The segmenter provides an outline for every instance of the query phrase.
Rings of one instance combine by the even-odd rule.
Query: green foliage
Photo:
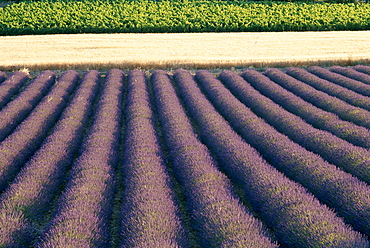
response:
[[[290,31],[355,30],[370,30],[370,4],[364,3],[323,3],[261,2],[226,1],[200,1],[178,0],[173,1],[161,0],[156,1],[140,0],[98,0],[94,1],[88,0],[75,1],[71,0],[54,1],[50,0],[16,2],[0,9],[0,35],[42,34],[65,33],[104,33],[123,32],[138,33],[159,32],[163,33],[170,32],[231,32]]]

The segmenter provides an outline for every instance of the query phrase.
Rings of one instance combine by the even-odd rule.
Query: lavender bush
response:
[[[0,198],[0,214],[1,218],[0,225],[0,246],[14,246],[18,247],[32,244],[40,233],[36,226],[42,225],[47,211],[50,211],[50,203],[58,192],[59,188],[63,182],[64,176],[69,166],[72,162],[81,142],[85,127],[88,123],[88,118],[92,108],[92,103],[97,92],[99,76],[99,72],[91,70],[85,75],[72,100],[63,113],[50,136],[47,137],[43,144],[33,157],[27,162],[12,184],[8,188]]]
[[[42,100],[27,118],[17,127],[13,133],[0,143],[0,191],[4,190],[13,179],[18,171],[34,152],[37,151],[42,142],[46,137],[50,129],[54,126],[66,104],[66,102],[77,83],[78,77],[78,73],[74,71],[66,71],[58,80],[58,82],[52,89]]]
[[[252,110],[256,114],[280,132],[284,134],[292,140],[308,150],[318,154],[331,163],[356,176],[365,182],[370,183],[370,151],[364,148],[355,146],[348,142],[337,137],[329,132],[314,128],[299,117],[285,110],[270,99],[262,95],[249,84],[241,77],[235,73],[230,71],[223,71],[218,77],[238,95],[240,101]],[[248,72],[244,72],[244,75],[248,76]]]
[[[309,72],[301,68],[287,68],[286,71],[287,74],[294,77],[299,80],[312,86],[315,88],[349,103],[355,106],[370,110],[370,97],[362,95],[362,93],[356,93],[362,90],[360,89],[356,92],[344,87],[337,83],[337,81],[342,81],[351,80],[348,78],[344,78],[344,76],[328,71],[327,70],[323,71],[316,67],[310,67]],[[322,74],[326,75],[329,74],[327,77],[325,76],[328,80],[323,79],[312,73],[314,72],[321,72],[319,73],[323,78]],[[354,80],[356,84],[360,85],[363,84]]]
[[[320,77],[347,88],[365,96],[370,96],[370,85],[365,84],[359,81],[349,78],[326,69],[318,66],[312,66],[307,69],[309,72],[314,74]]]
[[[358,65],[357,65],[352,68],[358,71],[363,73],[370,74],[370,66]]]
[[[188,72],[180,71],[174,75],[182,97],[188,109],[196,121],[200,129],[202,138],[220,162],[220,166],[238,183],[241,184],[254,209],[268,226],[273,230],[280,242],[286,246],[291,247],[365,247],[369,244],[360,235],[349,228],[328,208],[322,204],[299,185],[288,179],[268,164],[259,156],[257,151],[252,148],[239,137],[216,111],[201,92]],[[219,100],[223,102],[233,98],[228,95],[213,93],[211,98]],[[204,80],[205,72],[201,71],[196,74],[197,81]],[[210,89],[218,90],[217,80],[208,84]],[[238,107],[234,105],[233,114],[245,116]]]
[[[341,74],[342,75],[362,82],[368,84],[370,84],[370,75],[367,74],[363,72],[357,71],[355,70],[356,66],[352,68],[337,66],[331,66],[329,69],[330,71]],[[367,68],[364,66],[357,66],[357,68]],[[370,73],[370,67],[368,67],[369,71]]]
[[[0,71],[0,83],[2,83],[8,76],[6,72],[2,71]]]
[[[348,141],[357,146],[360,146],[369,149],[370,147],[370,130],[364,127],[356,125],[350,122],[341,120],[338,116],[330,112],[325,111],[315,106],[290,92],[274,82],[264,75],[254,70],[246,70],[241,75],[245,80],[261,93],[281,106],[292,113],[300,117],[316,128],[328,131],[343,139]],[[243,88],[243,83],[239,85]]]
[[[308,151],[290,140],[284,135],[278,132],[239,101],[223,86],[217,87],[214,86],[216,82],[221,83],[214,79],[212,85],[213,93],[208,95],[213,97],[212,101],[218,109],[247,142],[254,146],[271,164],[291,178],[300,183],[312,192],[319,199],[335,209],[350,223],[356,228],[365,233],[369,233],[369,218],[364,216],[369,216],[369,209],[370,199],[369,194],[370,186],[349,174],[344,172],[333,165],[328,163],[319,156]],[[208,77],[213,75],[208,73]],[[356,196],[353,195],[356,190]]]
[[[171,189],[170,179],[161,153],[161,149],[154,126],[151,105],[144,72],[136,70],[129,72],[127,88],[128,94],[125,111],[126,125],[124,142],[122,171],[124,176],[124,192],[121,223],[123,228],[121,233],[122,239],[121,247],[188,247],[188,237],[185,231],[177,204],[175,203],[174,194]]]
[[[27,81],[29,77],[27,73],[20,71],[18,71],[11,74],[11,75],[5,79],[4,75],[0,77],[6,80],[0,84],[0,109],[2,109],[11,99],[14,95],[18,93],[21,88]]]
[[[265,70],[263,74],[270,78],[271,80],[300,97],[318,107],[326,111],[331,112],[339,116],[341,119],[349,121],[361,126],[363,126],[370,129],[370,112],[366,110],[349,104],[344,101],[317,90],[310,86],[282,72],[281,70],[273,68]]]
[[[174,167],[174,173],[182,185],[188,200],[187,205],[191,214],[193,226],[198,235],[200,243],[202,247],[276,247],[276,244],[272,244],[265,232],[261,223],[257,220],[240,204],[238,199],[233,192],[231,184],[227,177],[218,170],[216,165],[212,159],[207,148],[198,140],[188,119],[177,97],[168,75],[162,71],[155,71],[151,77],[158,110],[166,145],[169,152],[169,157]]]
[[[116,183],[115,182],[114,168],[118,165],[118,153],[121,121],[122,87],[124,74],[121,70],[113,69],[109,71],[103,86],[92,122],[86,138],[83,142],[82,149],[69,174],[67,185],[58,201],[57,207],[50,225],[38,244],[37,247],[108,247],[110,240],[109,220],[112,212],[113,194]]]
[[[56,77],[54,72],[50,71],[44,71],[38,76],[13,100],[6,105],[0,112],[0,142],[6,138],[6,136],[10,134],[16,126],[24,120],[38,103],[50,88],[55,81]]]

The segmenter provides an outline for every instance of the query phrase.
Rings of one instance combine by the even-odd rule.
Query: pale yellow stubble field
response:
[[[124,68],[177,68],[181,67],[190,68],[213,68],[244,67],[251,66],[255,67],[274,66],[307,65],[327,63],[337,63],[341,64],[361,62],[370,63],[370,31],[331,31],[329,32],[274,32],[252,33],[191,33],[169,34],[81,34],[59,35],[11,36],[0,37],[0,70],[15,70],[21,68],[27,68],[31,70],[58,69],[101,69],[113,67]]]

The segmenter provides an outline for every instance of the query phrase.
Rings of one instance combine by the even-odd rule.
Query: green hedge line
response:
[[[0,35],[43,34],[70,33],[97,33],[128,32],[132,33],[175,32],[218,32],[304,31],[345,30],[370,30],[370,3],[322,3],[260,2],[224,1],[193,1],[181,0],[169,1],[165,0],[161,1],[138,0],[134,1],[116,0],[90,0],[74,1],[70,0],[54,1],[43,1],[37,1],[14,3],[0,9]]]

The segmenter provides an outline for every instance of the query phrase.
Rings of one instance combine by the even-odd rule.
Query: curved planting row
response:
[[[346,171],[356,176],[370,185],[370,151],[364,148],[356,146],[326,131],[315,128],[299,117],[285,110],[268,98],[262,95],[238,75],[235,73],[224,71],[219,77],[231,90],[236,96],[256,114],[276,129],[281,133],[286,135],[293,141],[299,144],[303,147],[318,154],[328,161],[336,165]],[[247,70],[243,73],[244,77],[248,78],[249,74],[255,75],[254,71]]]
[[[246,81],[261,93],[280,105],[281,107],[302,118],[302,119],[316,128],[328,131],[343,139],[348,141],[357,146],[360,146],[369,149],[370,147],[370,130],[364,127],[356,125],[351,122],[342,120],[336,115],[330,112],[321,109],[315,106],[290,92],[274,82],[269,78],[254,70],[247,70],[241,74]]]
[[[310,67],[307,71],[301,68],[287,68],[286,73],[307,84],[330,95],[334,96],[355,106],[370,110],[370,97],[363,95],[357,92],[364,92],[360,86],[365,86],[365,84],[361,82],[354,80],[318,67]],[[354,81],[353,84],[360,85],[358,90],[356,92],[351,90],[350,88],[346,88],[334,82],[342,80],[346,81],[341,78],[345,78],[348,80]],[[370,85],[367,86],[370,88]]]
[[[128,93],[125,112],[126,124],[123,147],[123,162],[122,167],[124,187],[123,196],[124,202],[122,208],[122,218],[120,222],[122,224],[121,241],[121,247],[186,247],[188,243],[186,237],[184,227],[179,215],[179,210],[175,202],[173,192],[170,186],[170,181],[164,161],[154,125],[153,113],[144,72],[138,71],[131,71],[128,77],[127,89]]]
[[[17,71],[19,72],[12,73],[8,78],[5,73],[1,73],[0,78],[0,82],[3,81],[0,85],[0,109],[4,107],[19,90],[25,83],[29,76],[27,73],[21,71]]]
[[[370,66],[358,65],[357,65],[352,68],[358,71],[363,73],[370,74]]]
[[[4,140],[0,144],[0,151],[2,155],[0,158],[0,191],[4,190],[30,156],[38,149],[42,142],[46,137],[49,131],[55,124],[67,102],[73,89],[75,88],[78,78],[77,72],[73,71],[67,71],[59,79],[57,84],[53,88],[42,100],[27,118]]]
[[[264,75],[268,77],[273,81],[278,84],[300,97],[318,107],[329,112],[331,112],[339,116],[341,119],[346,120],[365,127],[370,129],[370,112],[362,108],[354,106],[338,98],[329,95],[324,92],[317,90],[311,86],[304,83],[289,75],[284,73],[278,69],[272,68],[264,71]]]
[[[339,80],[359,89],[366,88],[370,74],[370,66],[340,67],[336,66],[326,70],[315,66],[309,69],[289,68],[283,70],[271,68],[261,72],[249,69],[242,72],[224,71],[216,75],[207,70],[199,70],[193,75],[187,70],[146,72],[134,70],[125,74],[122,70],[112,69],[105,74],[92,70],[80,76],[76,71],[68,71],[57,77],[53,71],[45,71],[31,80],[25,72],[0,73],[0,100],[5,99],[0,109],[0,247],[190,247],[248,247],[255,248],[278,247],[329,247],[370,248],[370,153],[370,112],[366,110],[367,97],[354,92],[354,88],[339,86]],[[327,75],[325,79],[314,75],[310,70]],[[356,101],[366,104],[360,108]]]
[[[370,75],[368,75],[370,72],[370,67],[367,67],[367,70],[368,74],[366,74],[366,66],[356,66],[352,68],[346,67],[337,66],[333,66],[328,69],[331,71],[356,80],[370,85]],[[355,68],[358,68],[358,70],[355,70]],[[365,69],[361,71],[361,68]]]
[[[51,86],[55,81],[56,77],[54,72],[50,71],[45,71],[36,78],[12,101],[3,108],[0,112],[0,141],[6,138],[18,124],[24,120],[25,118],[38,103]]]
[[[0,71],[0,83],[1,83],[8,77],[7,73],[6,73],[2,71]]]
[[[220,85],[222,84],[216,80],[212,80],[212,75],[208,75],[201,77],[203,74],[198,73],[201,82],[204,87],[206,86],[213,103],[218,109],[247,142],[254,146],[271,164],[283,172],[289,177],[298,182],[314,193],[315,196],[333,208],[358,230],[370,234],[370,186],[354,177],[350,174],[344,172],[334,165],[330,164],[319,156],[305,149],[269,125],[262,119],[255,115],[252,111],[239,101],[224,87],[212,87],[216,82]],[[223,80],[230,87],[237,86],[232,89],[232,93],[240,95],[240,91],[237,89],[238,83],[235,79],[235,85],[230,84],[231,80]],[[204,79],[205,76],[211,77],[212,84]],[[238,111],[232,111],[233,108]],[[235,74],[236,77],[241,77]]]
[[[349,89],[365,96],[370,96],[370,85],[368,85],[358,81],[344,76],[331,71],[318,66],[314,66],[307,69],[307,71],[311,73],[327,80],[331,81],[331,82]]]
[[[281,242],[289,246],[298,247],[324,247],[357,246],[366,247],[366,243],[360,236],[352,230],[347,228],[343,221],[339,218],[325,206],[320,203],[297,184],[289,180],[269,166],[258,157],[256,152],[246,144],[233,132],[224,119],[217,113],[188,76],[187,80],[182,79],[178,84],[183,92],[183,97],[191,110],[190,111],[198,121],[205,140],[209,146],[215,150],[218,159],[222,161],[226,171],[230,165],[238,171],[229,171],[239,177],[240,172],[244,171],[244,177],[238,180],[243,182],[248,195],[255,204],[255,208],[275,232]],[[196,78],[203,87],[207,86],[208,96],[216,103],[216,98],[222,113],[229,116],[234,115],[238,117],[229,120],[235,125],[244,126],[243,130],[259,143],[259,139],[266,144],[268,141],[272,144],[282,137],[275,138],[264,128],[260,130],[260,134],[266,138],[257,135],[254,130],[260,126],[259,120],[253,119],[252,113],[245,112],[246,108],[231,95],[211,74],[205,71],[197,72]],[[287,156],[278,146],[270,153],[283,152],[280,156]],[[250,182],[252,175],[257,177],[255,181]],[[242,165],[246,166],[242,170],[238,167]],[[255,188],[256,192],[247,192]],[[258,170],[251,173],[247,173],[251,170]],[[244,120],[238,119],[245,116]],[[265,150],[272,148],[267,146]],[[234,165],[229,162],[234,161]],[[279,169],[283,169],[281,165]]]
[[[81,148],[80,154],[71,169],[68,176],[66,186],[61,196],[58,201],[56,210],[46,233],[41,236],[41,240],[37,247],[52,247],[56,244],[60,247],[104,247],[108,246],[110,239],[109,220],[112,212],[111,207],[113,200],[115,181],[114,169],[117,165],[118,161],[118,151],[121,120],[122,113],[121,112],[123,80],[124,73],[120,70],[112,69],[108,73],[103,85],[91,124]]]
[[[40,222],[44,221],[42,217],[50,208],[50,203],[58,192],[59,187],[63,182],[63,178],[77,151],[90,115],[93,100],[96,94],[98,84],[98,73],[94,71],[89,71],[82,80],[81,84],[74,95],[72,100],[65,110],[52,133],[48,136],[34,156],[27,162],[22,170],[1,197],[0,214],[1,218],[0,225],[0,246],[17,246],[28,245],[40,234],[36,227]]]
[[[226,176],[219,171],[212,160],[207,148],[197,139],[192,127],[176,96],[174,89],[166,72],[157,71],[152,74],[152,82],[156,98],[156,102],[170,160],[173,164],[175,174],[183,187],[185,196],[188,200],[187,204],[192,220],[192,226],[196,232],[200,243],[202,247],[276,247],[266,236],[260,222],[253,218],[240,203],[231,190],[231,185]]]

